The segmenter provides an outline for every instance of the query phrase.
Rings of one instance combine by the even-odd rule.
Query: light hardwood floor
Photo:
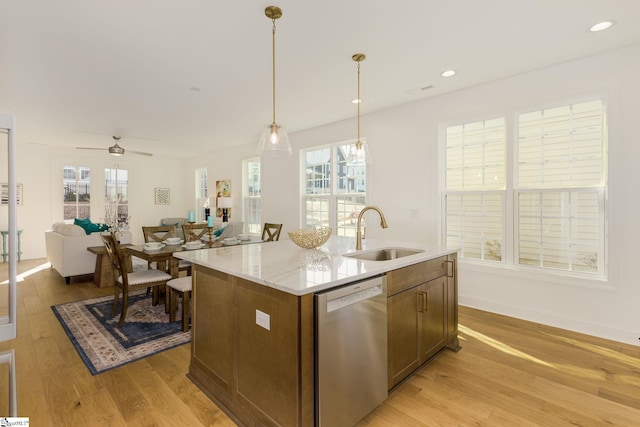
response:
[[[444,351],[391,393],[384,403],[361,422],[358,426],[633,426],[640,425],[640,347],[626,345],[467,308],[460,307],[460,335],[462,350],[458,353]],[[111,293],[111,289],[98,289],[91,281],[91,275],[68,285],[54,270],[46,269],[27,274],[18,285],[18,338],[0,344],[0,350],[14,348],[16,353],[19,415],[29,417],[32,426],[222,426],[234,424],[185,377],[189,362],[189,346],[185,345],[95,376],[89,373],[51,310],[52,305]],[[0,369],[0,416],[8,414],[6,369]],[[45,260],[27,260],[19,263],[20,274],[41,265]],[[2,307],[6,307],[6,285],[0,285]],[[0,279],[6,280],[7,270],[5,263],[0,268]]]

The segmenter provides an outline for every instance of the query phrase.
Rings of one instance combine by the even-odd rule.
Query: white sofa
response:
[[[47,258],[51,265],[60,275],[64,277],[67,284],[69,284],[71,276],[90,274],[94,273],[96,265],[96,255],[87,250],[88,247],[104,245],[99,231],[87,235],[84,229],[77,225],[60,222],[53,224],[52,229],[45,232],[46,254]],[[132,240],[130,231],[121,234],[120,243],[131,243]]]

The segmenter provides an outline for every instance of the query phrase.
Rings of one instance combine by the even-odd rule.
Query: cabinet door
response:
[[[422,302],[422,297],[419,292],[419,286],[389,297],[387,301],[388,331],[388,385],[390,389],[419,366],[418,342],[419,338],[417,304]]]
[[[446,314],[445,307],[447,283],[447,277],[443,276],[425,283],[419,287],[418,296],[418,319],[420,335],[419,344],[419,354],[420,364],[424,362],[443,348],[445,342],[446,332]]]
[[[232,330],[233,310],[232,287],[229,276],[212,270],[196,267],[193,272],[194,277],[197,281],[197,285],[194,284],[192,316],[198,316],[198,322],[193,325],[192,332],[192,364],[197,364],[200,369],[208,374],[209,378],[228,393],[231,392],[233,349],[233,334]]]

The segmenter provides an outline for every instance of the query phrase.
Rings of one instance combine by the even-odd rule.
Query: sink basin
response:
[[[368,251],[344,254],[344,256],[363,260],[378,261],[384,261],[391,260],[408,256],[424,252],[423,250],[418,249],[396,248],[384,248],[380,249]]]

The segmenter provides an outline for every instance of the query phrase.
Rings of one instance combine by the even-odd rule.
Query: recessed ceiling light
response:
[[[609,28],[615,24],[615,21],[604,21],[596,24],[590,27],[589,30],[591,32],[597,32],[605,30]]]
[[[362,100],[360,99],[356,99],[358,98],[354,99],[351,102],[354,104],[362,103]]]
[[[456,71],[454,70],[448,70],[441,73],[442,78],[443,77],[451,77],[455,75],[456,73]]]

